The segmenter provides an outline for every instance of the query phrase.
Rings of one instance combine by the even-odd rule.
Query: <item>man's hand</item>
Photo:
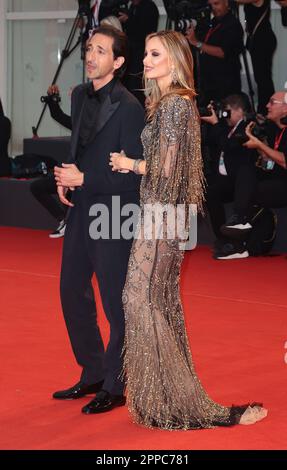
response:
[[[187,30],[185,35],[190,44],[195,45],[198,41],[197,37],[196,39],[195,31],[193,27],[192,27],[188,29]]]
[[[118,14],[118,18],[121,23],[126,23],[129,18],[128,15],[122,12],[121,12]]]
[[[49,87],[47,91],[48,96],[49,95],[57,94],[61,93],[59,91],[59,87],[55,84],[50,86]]]
[[[202,121],[206,122],[213,125],[217,124],[219,121],[219,120],[214,110],[214,109],[211,104],[209,105],[208,106],[209,111],[210,110],[212,114],[209,116],[202,116],[200,117]]]
[[[79,187],[77,186],[82,186],[84,182],[84,173],[80,172],[76,165],[74,164],[64,164],[63,162],[62,167],[59,167],[55,166],[54,169],[55,178],[57,185],[58,186],[62,186],[70,188]]]
[[[59,186],[57,186],[57,190],[60,201],[64,204],[70,207],[71,207],[75,206],[66,198],[66,196],[68,189],[67,187]]]
[[[248,136],[249,140],[245,143],[242,145],[250,149],[254,149],[261,150],[262,148],[262,142],[252,134],[252,128],[253,128],[255,124],[254,122],[250,122],[247,126],[245,130],[246,135]]]

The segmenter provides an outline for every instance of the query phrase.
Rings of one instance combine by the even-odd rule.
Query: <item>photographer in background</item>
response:
[[[202,34],[202,38],[197,38],[197,31],[192,28],[187,30],[186,36],[190,44],[200,50],[200,97],[202,97],[201,103],[208,103],[212,100],[220,100],[230,94],[241,92],[240,63],[239,57],[243,49],[243,30],[239,20],[233,15],[229,8],[228,0],[207,0],[214,16],[210,24],[209,29]]]
[[[251,109],[248,96],[243,93],[228,96],[222,103],[222,107],[228,115],[226,118],[220,120],[211,106],[211,116],[202,116],[201,120],[211,125],[208,134],[208,142],[210,146],[217,149],[217,156],[213,156],[217,161],[217,170],[216,174],[210,182],[207,188],[206,201],[211,223],[216,239],[214,256],[218,259],[226,259],[243,258],[248,256],[248,254],[243,246],[230,246],[228,239],[223,236],[220,230],[226,219],[224,204],[228,202],[234,202],[235,211],[239,214],[245,215],[245,208],[249,201],[246,201],[246,194],[244,185],[238,184],[241,180],[241,174],[250,174],[254,171],[257,154],[253,149],[249,149],[243,146],[241,139],[237,136],[245,134],[246,118]]]
[[[285,27],[287,27],[287,0],[276,0],[276,1],[281,7],[281,17],[282,25]]]
[[[56,195],[57,195],[57,187],[53,171],[46,176],[38,178],[30,184],[30,189],[32,194],[38,201],[58,222],[58,226],[53,232],[49,234],[49,238],[59,238],[64,236],[66,225],[65,218],[67,210],[67,206],[63,206]],[[52,118],[64,127],[72,131],[71,117],[63,112],[60,106],[60,94],[58,86],[54,84],[49,87],[47,93],[48,97],[45,97]]]
[[[227,235],[234,237],[240,237],[242,230],[242,220],[248,220],[252,205],[255,204],[265,208],[277,208],[287,206],[287,100],[287,93],[284,91],[278,91],[270,99],[267,105],[268,112],[267,118],[275,124],[275,128],[270,129],[268,133],[268,143],[263,142],[253,135],[253,131],[254,123],[251,122],[246,129],[246,134],[249,140],[243,146],[248,149],[255,149],[261,156],[261,162],[260,166],[256,168],[256,173],[251,173],[251,179],[249,176],[249,184],[246,184],[244,174],[239,183],[246,190],[246,206],[243,211],[243,215],[241,218],[234,214],[233,219],[228,223],[222,227],[222,231]],[[252,223],[250,220],[249,224],[252,228]]]
[[[129,43],[129,60],[125,83],[126,87],[136,96],[144,107],[145,97],[143,91],[141,91],[143,87],[142,75],[143,69],[143,62],[146,36],[151,33],[157,31],[158,26],[159,12],[157,7],[152,0],[132,0],[128,10],[126,13],[120,12],[117,16],[123,25],[123,29],[127,35]]]
[[[257,85],[258,97],[258,105],[257,112],[266,115],[266,105],[270,97],[275,92],[272,76],[272,65],[274,53],[276,49],[277,43],[276,37],[272,29],[270,21],[270,0],[235,0],[239,4],[243,4],[245,16],[247,35],[247,41],[246,45],[251,57],[254,76]]]
[[[1,99],[0,100],[0,176],[11,176],[11,160],[8,154],[8,146],[11,135],[11,123],[9,119],[4,115]]]

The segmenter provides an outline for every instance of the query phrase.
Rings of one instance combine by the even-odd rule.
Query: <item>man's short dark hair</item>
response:
[[[223,99],[222,103],[224,107],[229,106],[232,108],[240,108],[246,113],[250,113],[251,111],[251,106],[249,98],[247,94],[242,92],[241,93],[235,94],[230,95]]]
[[[120,78],[124,75],[127,66],[128,56],[128,42],[127,37],[125,33],[112,26],[108,25],[102,25],[94,30],[91,37],[96,34],[100,34],[104,35],[113,39],[112,49],[115,60],[119,57],[124,57],[125,61],[123,65],[119,69],[115,70],[114,75]]]

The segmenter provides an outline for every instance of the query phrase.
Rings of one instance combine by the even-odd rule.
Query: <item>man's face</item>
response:
[[[228,0],[208,0],[208,4],[209,4],[215,17],[221,17],[225,15],[228,11]]]
[[[113,44],[113,38],[104,35],[97,32],[87,43],[86,56],[86,73],[88,78],[92,80],[104,79],[110,76],[113,77],[114,71],[117,67],[117,59],[114,59],[114,56],[112,48]]]
[[[226,119],[228,126],[233,127],[242,119],[244,118],[244,112],[242,108],[238,107],[232,107],[229,105],[228,104],[225,108],[226,110],[230,110],[231,115],[230,118]]]
[[[275,122],[279,122],[281,118],[286,116],[287,114],[287,105],[284,100],[285,98],[286,93],[284,92],[277,92],[272,95],[272,96],[266,106],[268,111],[267,118]]]

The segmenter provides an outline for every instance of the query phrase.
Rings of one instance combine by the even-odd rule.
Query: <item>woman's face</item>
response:
[[[144,66],[144,74],[147,79],[166,80],[171,82],[171,66],[169,58],[167,51],[158,37],[153,37],[147,41],[146,46],[145,54],[143,62]]]

